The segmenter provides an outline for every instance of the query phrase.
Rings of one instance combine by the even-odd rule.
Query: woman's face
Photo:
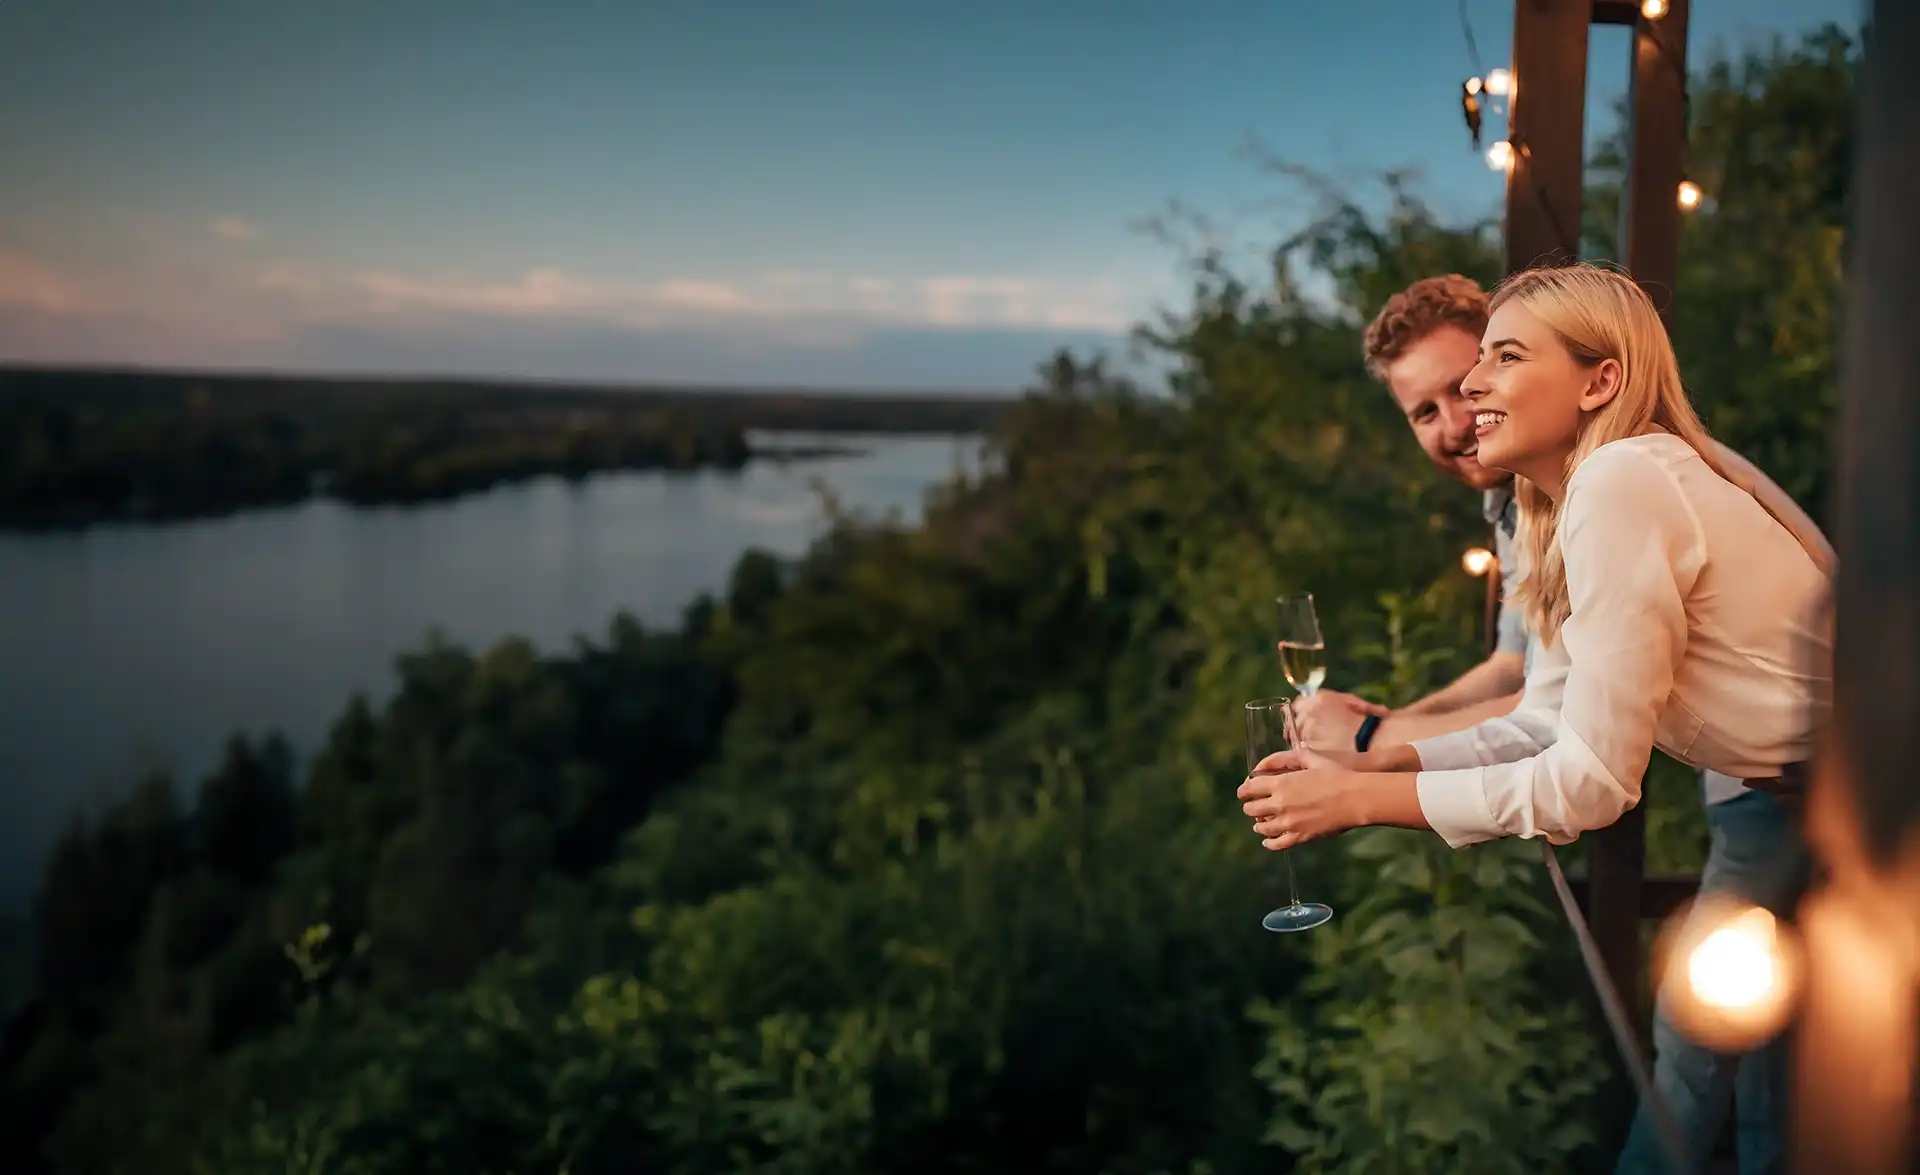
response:
[[[1618,382],[1604,379],[1609,367],[1617,377],[1618,364],[1610,360],[1597,367],[1582,365],[1549,329],[1518,301],[1506,301],[1493,313],[1483,336],[1478,361],[1462,382],[1462,391],[1473,403],[1479,462],[1516,473],[1554,492],[1577,440],[1583,412],[1606,401],[1594,402],[1595,382]]]

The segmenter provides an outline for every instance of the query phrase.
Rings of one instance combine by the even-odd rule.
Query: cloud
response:
[[[908,279],[785,271],[737,281],[684,277],[645,283],[620,283],[577,276],[555,268],[539,268],[507,280],[456,274],[424,277],[377,270],[358,273],[350,289],[367,299],[365,308],[384,315],[438,317],[464,315],[619,325],[640,329],[707,327],[760,328],[787,339],[844,337],[864,327],[1001,328],[1123,331],[1146,311],[1148,291],[1110,277],[1072,278],[1005,275],[947,275]]]
[[[242,244],[252,242],[260,236],[262,231],[259,227],[241,218],[230,216],[220,216],[210,222],[209,229],[213,235],[228,241]]]
[[[651,280],[617,280],[549,265],[506,275],[344,268],[240,251],[184,266],[61,262],[0,243],[0,361],[111,362],[598,379],[841,383],[855,385],[1008,386],[1058,346],[1108,348],[1166,292],[1167,277],[1125,281],[1120,271],[1094,275],[955,273],[913,277],[777,269],[747,276],[670,275]]]
[[[0,310],[20,310],[54,315],[72,313],[80,308],[83,301],[73,284],[33,257],[19,253],[0,250]]]

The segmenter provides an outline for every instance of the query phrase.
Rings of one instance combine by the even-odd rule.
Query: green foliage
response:
[[[552,658],[512,640],[479,655],[434,641],[399,662],[391,701],[350,701],[299,788],[274,744],[237,741],[186,812],[160,777],[61,842],[36,910],[32,999],[9,1026],[0,1089],[0,1145],[42,1171],[171,1173],[866,1172],[1238,1175],[1281,1168],[1341,1172],[1583,1170],[1605,1165],[1612,1066],[1564,927],[1544,904],[1531,845],[1448,851],[1427,836],[1368,831],[1296,852],[1301,889],[1338,910],[1329,926],[1284,939],[1257,930],[1285,875],[1247,832],[1232,791],[1242,774],[1240,704],[1282,689],[1271,645],[1275,594],[1316,591],[1340,684],[1398,704],[1474,661],[1482,596],[1456,560],[1486,530],[1473,498],[1419,461],[1386,397],[1359,370],[1359,323],[1384,293],[1435,269],[1494,275],[1487,227],[1443,225],[1395,178],[1384,213],[1367,214],[1339,193],[1254,286],[1203,257],[1190,306],[1140,332],[1173,371],[1164,397],[1062,354],[1001,423],[987,468],[939,487],[920,526],[846,516],[801,560],[743,557],[722,600],[702,601],[670,635],[617,619],[604,640]],[[1722,431],[1802,495],[1821,493],[1827,457],[1809,414],[1832,399],[1833,237],[1844,193],[1825,191],[1843,147],[1852,73],[1844,46],[1818,38],[1696,81],[1694,170],[1716,198],[1687,229],[1681,347]],[[1667,762],[1647,785],[1655,867],[1698,862],[1698,784]],[[78,433],[53,427],[32,444],[71,447]]]

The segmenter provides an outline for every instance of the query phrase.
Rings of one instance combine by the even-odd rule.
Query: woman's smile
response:
[[[1485,437],[1506,420],[1506,413],[1493,410],[1482,410],[1475,413],[1475,438]]]

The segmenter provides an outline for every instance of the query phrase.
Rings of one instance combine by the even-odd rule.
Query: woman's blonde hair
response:
[[[1662,429],[1686,441],[1718,476],[1734,481],[1686,394],[1667,332],[1648,296],[1632,279],[1614,270],[1588,263],[1526,270],[1509,277],[1496,288],[1489,302],[1490,314],[1509,301],[1520,303],[1547,327],[1580,365],[1591,368],[1613,358],[1622,368],[1621,388],[1607,405],[1583,415],[1576,442],[1563,473],[1563,483],[1594,450],[1607,443]],[[1525,477],[1515,477],[1523,571],[1515,594],[1535,635],[1548,647],[1555,643],[1570,609],[1565,569],[1557,538],[1561,506]]]

